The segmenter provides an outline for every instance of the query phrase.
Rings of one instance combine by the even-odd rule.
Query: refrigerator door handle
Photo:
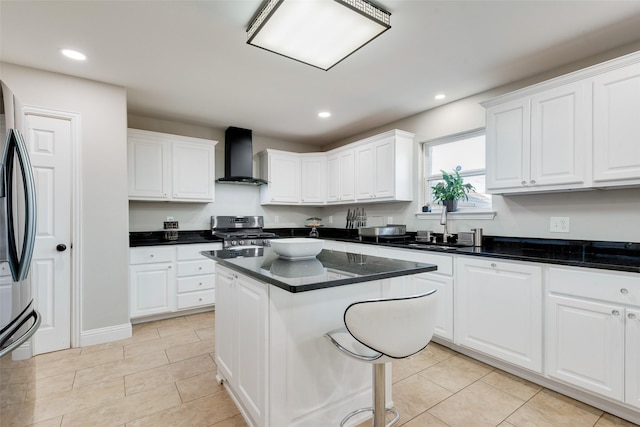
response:
[[[42,318],[40,314],[37,310],[32,308],[32,300],[15,321],[8,325],[0,331],[0,357],[10,353],[25,342],[32,336],[35,334],[41,323]],[[12,340],[11,338],[31,319],[33,319],[32,325],[20,336]]]
[[[13,128],[8,131],[7,143],[5,150],[7,217],[9,259],[13,280],[17,282],[23,281],[27,277],[35,243],[36,231],[36,206],[35,183],[26,145],[20,133]],[[17,153],[17,158],[20,168],[24,187],[25,209],[25,218],[24,235],[20,259],[17,255],[16,239],[14,227],[13,198],[13,175],[14,153]]]

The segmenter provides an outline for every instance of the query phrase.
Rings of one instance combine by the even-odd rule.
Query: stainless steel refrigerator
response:
[[[36,236],[36,208],[35,183],[26,145],[22,136],[18,129],[20,123],[19,110],[13,94],[4,83],[0,81],[0,144],[2,155],[0,162],[0,262],[7,262],[10,268],[12,281],[9,286],[3,286],[0,295],[0,357],[10,353],[20,346],[35,333],[41,322],[40,315],[34,306],[28,276]]]

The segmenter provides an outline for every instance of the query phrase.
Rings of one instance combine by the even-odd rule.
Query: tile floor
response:
[[[0,394],[0,427],[19,427],[26,426],[49,427],[71,426],[164,427],[227,427],[246,426],[238,410],[225,390],[215,382],[214,343],[214,312],[193,315],[134,325],[132,338],[111,343],[44,354],[26,361],[13,361],[6,357],[0,360],[0,378],[10,383]],[[502,426],[592,426],[601,427],[634,425],[601,411],[518,378],[433,343],[422,352],[393,365],[393,400],[401,414],[400,425],[407,427],[435,426]]]

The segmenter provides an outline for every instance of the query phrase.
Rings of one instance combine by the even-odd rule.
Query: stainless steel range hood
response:
[[[265,180],[253,177],[253,163],[252,132],[250,129],[246,129],[235,127],[229,127],[225,132],[225,176],[215,181],[219,183],[232,184],[259,185],[268,184]]]

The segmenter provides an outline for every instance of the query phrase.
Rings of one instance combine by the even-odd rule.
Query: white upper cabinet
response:
[[[594,181],[596,186],[621,185],[640,185],[640,115],[640,64],[636,63],[595,77],[593,82],[594,100],[593,110],[594,118],[594,159],[593,163],[594,171]]]
[[[382,201],[413,201],[413,134],[398,130],[394,130],[334,149],[326,153],[294,153],[276,150],[264,150],[260,154],[261,177],[270,183],[261,188],[261,203],[291,205],[302,204],[312,205],[339,204]]]
[[[215,146],[218,142],[214,141],[133,129],[128,129],[128,166],[129,200],[196,202],[214,202],[214,184]]]
[[[261,188],[261,204],[276,204],[291,205],[304,204],[321,205],[325,203],[326,193],[326,157],[324,153],[294,153],[268,149],[259,153],[261,177],[269,182]]]
[[[530,96],[489,107],[487,111],[487,189],[494,193],[533,192],[583,188],[586,184],[585,170],[590,143],[588,132],[590,122],[586,99],[587,86],[580,82],[543,91]]]
[[[327,161],[325,153],[314,153],[306,154],[300,154],[301,158],[301,204],[311,204],[316,205],[325,203],[327,190]]]
[[[638,143],[640,124],[637,113],[640,109],[640,52],[600,64],[511,93],[483,103],[487,110],[487,162],[486,179],[488,192],[498,194],[576,190],[603,187],[640,185],[640,147]]]
[[[301,161],[298,153],[292,153],[276,150],[266,150],[259,153],[261,178],[266,180],[269,184],[261,186],[261,204],[299,204],[301,195],[300,190],[301,186]]]

